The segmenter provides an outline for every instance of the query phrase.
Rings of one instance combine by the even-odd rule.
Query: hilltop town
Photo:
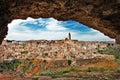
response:
[[[105,51],[107,50],[108,46],[112,46],[111,47],[115,46],[115,43],[113,42],[97,42],[83,41],[73,40],[71,39],[71,35],[69,32],[68,37],[68,38],[63,39],[65,40],[37,40],[21,41],[10,41],[4,40],[1,46],[0,47],[0,52],[1,50],[0,55],[1,59],[0,59],[1,61],[4,60],[22,59],[27,59],[25,58],[33,59],[35,58],[43,60],[45,59],[46,60],[60,60],[64,59],[66,60],[83,59],[88,59],[98,57],[105,57],[109,55],[105,55]]]
[[[4,40],[0,46],[0,79],[3,80],[9,80],[9,78],[17,80],[28,80],[29,77],[30,79],[31,80],[39,80],[37,79],[44,80],[57,80],[52,78],[60,78],[60,80],[69,80],[66,78],[66,79],[62,77],[71,77],[73,77],[69,79],[74,80],[73,78],[77,78],[81,80],[84,79],[89,80],[88,76],[89,77],[92,79],[96,79],[101,80],[107,79],[105,78],[111,79],[110,75],[111,76],[115,79],[116,79],[116,76],[119,76],[119,61],[118,61],[120,58],[119,52],[120,49],[116,46],[115,42],[107,42],[83,41],[73,40],[71,35],[72,34],[68,33],[68,37],[62,40],[36,40],[22,41],[8,40]],[[4,74],[8,74],[8,77],[4,77]],[[109,75],[106,75],[106,71],[108,71],[107,74]],[[86,77],[82,77],[81,75],[85,76]],[[100,76],[102,76],[102,79],[101,78]],[[92,75],[94,74],[95,76]],[[13,76],[18,76],[16,77]],[[86,74],[87,72],[87,76]]]

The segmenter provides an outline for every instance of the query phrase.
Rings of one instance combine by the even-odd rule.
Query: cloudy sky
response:
[[[106,36],[102,33],[101,33],[98,31],[81,24],[72,20],[64,21],[59,21],[53,18],[42,18],[34,19],[29,17],[25,20],[19,19],[14,20],[9,24],[8,25],[9,31],[8,29],[8,34],[6,38],[6,39],[13,40],[37,40],[41,39],[50,40],[56,40],[65,39],[70,31],[71,34],[72,36],[72,39],[75,39],[85,41],[114,41],[114,39],[112,39]]]

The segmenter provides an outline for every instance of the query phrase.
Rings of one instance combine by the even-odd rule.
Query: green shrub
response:
[[[70,66],[72,62],[72,60],[68,60],[68,65]]]
[[[38,80],[38,78],[34,78],[31,80]]]
[[[98,71],[97,67],[88,67],[88,68],[84,70],[87,72],[89,72]]]
[[[19,64],[20,64],[22,63],[18,60],[14,60],[12,61],[2,61],[4,62],[0,63],[0,67],[1,71],[4,70],[14,71],[16,69]]]
[[[63,70],[61,70],[56,73],[63,74],[68,73],[70,71],[65,69]]]
[[[27,54],[29,52],[27,51],[22,51],[21,54]]]
[[[115,71],[118,73],[120,73],[120,68]]]
[[[63,74],[68,73],[69,73],[69,70],[63,69],[65,70],[61,70],[53,72],[49,71],[44,73],[39,74],[42,76],[51,76],[53,78],[62,77],[66,76]]]
[[[115,47],[108,46],[105,52],[103,52],[110,55],[114,55],[116,59],[116,60],[120,60],[120,45],[119,45]]]
[[[101,67],[100,69],[100,73],[101,71],[102,73],[105,71],[104,67]]]
[[[70,67],[69,71],[78,72],[80,70],[76,68],[72,66],[73,67]]]
[[[87,72],[91,72],[91,68],[89,67],[86,69],[84,70]]]

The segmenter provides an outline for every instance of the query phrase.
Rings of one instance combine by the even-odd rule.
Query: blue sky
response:
[[[114,39],[112,39],[106,36],[102,33],[98,31],[88,27],[82,24],[81,24],[78,22],[72,20],[64,21],[59,21],[53,18],[42,18],[34,19],[29,17],[25,20],[19,19],[14,20],[10,23],[8,25],[9,30],[8,31],[8,36],[7,34],[6,39],[13,40],[37,40],[41,39],[50,40],[56,40],[65,39],[70,31],[71,34],[72,36],[72,39],[80,40],[85,41],[114,41]]]

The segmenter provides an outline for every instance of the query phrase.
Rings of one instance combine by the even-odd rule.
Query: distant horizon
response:
[[[10,23],[8,25],[8,34],[5,39],[6,41],[6,39],[11,40],[21,41],[32,40],[61,40],[66,38],[69,32],[71,33],[72,37],[73,40],[84,41],[115,41],[115,39],[112,39],[100,32],[82,24],[78,22],[72,20],[64,21],[59,21],[53,18],[42,18],[34,19],[29,17],[25,20],[19,19],[14,20]]]
[[[46,41],[55,41],[55,40],[38,39],[38,40],[35,39],[31,39],[31,40],[8,40],[8,39],[3,39],[8,41],[18,41],[18,42],[21,41],[22,42],[23,41],[24,42],[24,41],[40,41],[40,40],[46,40]],[[83,42],[115,42],[115,41],[83,41]],[[76,39],[72,39],[71,41],[77,40],[77,41],[81,41]],[[58,39],[58,42],[59,40],[65,40],[65,39]],[[57,41],[57,40],[56,41]]]

